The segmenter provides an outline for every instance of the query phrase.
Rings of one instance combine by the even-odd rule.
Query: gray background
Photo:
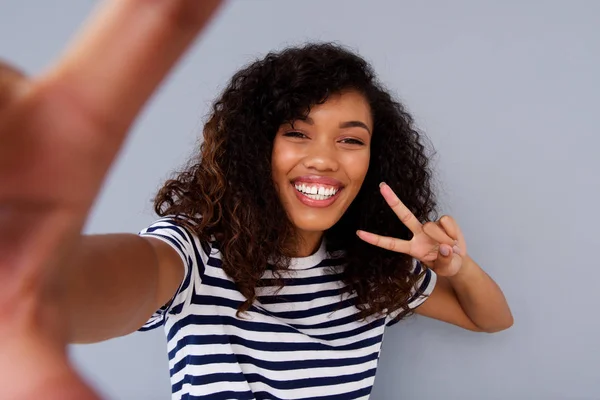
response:
[[[457,218],[466,235],[471,254],[501,285],[512,307],[516,322],[512,329],[495,335],[475,334],[427,318],[415,317],[387,331],[373,399],[600,399],[600,323],[597,318],[600,301],[599,237],[600,163],[597,121],[600,83],[600,3],[592,1],[317,1],[236,1],[230,2],[159,92],[139,120],[104,189],[88,225],[88,232],[135,232],[154,220],[150,200],[163,179],[194,151],[209,104],[237,68],[272,49],[310,39],[339,41],[357,50],[374,64],[382,79],[405,102],[438,150],[437,167],[444,210]],[[86,378],[110,399],[167,399],[170,395],[165,343],[161,329],[94,345],[72,347],[73,358]],[[56,57],[96,3],[90,0],[0,0],[0,56],[14,61],[30,73],[36,73]]]

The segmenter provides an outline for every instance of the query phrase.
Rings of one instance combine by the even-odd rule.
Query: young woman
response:
[[[95,194],[131,120],[168,68],[219,3],[122,1],[109,3],[83,38],[56,68],[37,80],[28,80],[6,68],[0,82],[5,87],[0,118],[0,270],[1,366],[9,385],[0,385],[2,399],[34,397],[43,392],[45,398],[94,398],[65,362],[64,345],[70,342],[93,342],[163,325],[167,335],[173,399],[342,399],[369,398],[385,328],[414,312],[476,331],[495,332],[509,327],[513,320],[501,290],[468,255],[466,242],[456,221],[450,215],[435,219],[435,202],[425,146],[405,109],[387,93],[363,58],[332,44],[311,44],[270,54],[237,73],[216,103],[203,132],[205,138],[197,158],[177,177],[167,182],[156,197],[156,211],[162,218],[138,235],[123,234],[83,236],[79,233]],[[99,49],[112,49],[98,61]],[[140,67],[148,68],[142,79]]]

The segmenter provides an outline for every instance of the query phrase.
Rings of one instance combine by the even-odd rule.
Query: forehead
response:
[[[356,91],[347,91],[340,93],[331,95],[324,103],[313,106],[310,110],[309,114],[304,119],[308,122],[314,124],[321,124],[330,122],[355,121],[361,121],[372,129],[372,117],[370,105],[364,95]]]

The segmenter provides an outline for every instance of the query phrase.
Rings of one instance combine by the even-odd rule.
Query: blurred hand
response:
[[[77,241],[90,209],[102,185],[105,176],[137,114],[174,64],[209,20],[221,0],[110,0],[104,2],[60,60],[40,77],[27,78],[8,65],[0,64],[0,396],[2,400],[18,399],[93,399],[97,398],[79,379],[68,364],[65,352],[65,328],[61,324],[61,312],[51,300],[57,296],[60,283],[60,267]]]

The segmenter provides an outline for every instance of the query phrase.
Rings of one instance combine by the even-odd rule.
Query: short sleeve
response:
[[[140,236],[151,237],[161,240],[172,247],[179,255],[183,261],[184,273],[184,277],[178,289],[171,300],[162,307],[154,312],[147,322],[138,331],[148,331],[164,325],[165,322],[169,315],[174,315],[180,313],[188,301],[193,291],[194,281],[194,270],[196,266],[197,242],[196,236],[191,233],[174,219],[163,218],[157,221],[147,228],[138,233]]]
[[[408,309],[414,310],[424,302],[432,292],[437,281],[437,275],[431,269],[427,268],[422,276],[413,288],[408,304]],[[398,322],[395,318],[404,310],[400,309],[387,316],[386,321],[386,326],[391,326]],[[414,260],[414,266],[412,272],[415,276],[421,274],[423,267],[421,263],[417,260]]]

